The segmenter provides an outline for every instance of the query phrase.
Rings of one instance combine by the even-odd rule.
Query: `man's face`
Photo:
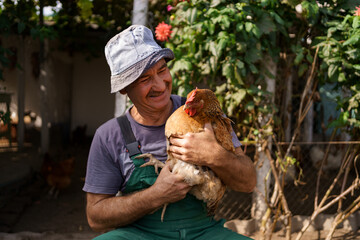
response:
[[[157,110],[161,110],[166,108],[169,104],[172,87],[172,78],[169,70],[164,59],[162,59],[138,78],[136,81],[125,88],[125,91],[128,95],[131,100],[137,108],[143,108]]]

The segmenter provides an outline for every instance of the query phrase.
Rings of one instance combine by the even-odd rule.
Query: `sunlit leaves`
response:
[[[176,7],[175,17],[169,22],[173,25],[174,37],[168,45],[175,53],[176,57],[172,64],[176,90],[183,95],[186,88],[197,86],[215,88],[218,98],[227,114],[235,121],[238,127],[246,127],[250,131],[254,130],[253,126],[260,116],[277,111],[269,99],[273,97],[265,91],[264,77],[270,73],[262,68],[264,54],[269,54],[276,62],[281,56],[291,56],[288,68],[297,71],[298,82],[306,80],[314,62],[315,48],[319,46],[319,53],[315,66],[315,72],[320,79],[322,84],[326,82],[338,83],[342,86],[348,86],[349,81],[354,81],[354,76],[360,77],[359,65],[360,53],[357,32],[360,22],[352,16],[341,18],[344,14],[343,2],[331,3],[326,7],[317,1],[313,0],[295,1],[281,1],[271,0],[234,2],[215,0],[211,1],[198,0],[179,2]],[[300,13],[294,9],[298,4],[302,9]],[[351,114],[355,112],[353,107],[349,119],[353,119]],[[345,108],[349,103],[342,103]],[[323,37],[315,38],[319,34]],[[179,59],[186,59],[186,63]],[[348,31],[349,27],[353,30]]]
[[[77,3],[78,7],[81,9],[80,14],[81,12],[81,17],[84,19],[88,19],[92,14],[92,12],[93,4],[91,0],[78,0]]]
[[[186,60],[184,59],[186,58],[184,58],[180,59],[181,60],[175,62],[173,66],[172,71],[176,72],[181,70],[185,70],[190,71],[192,68],[192,66],[190,62]]]
[[[353,35],[347,40],[343,43],[343,46],[350,45],[348,44],[353,45],[358,44],[360,39],[360,32],[359,30],[358,34]]]
[[[307,19],[311,25],[313,25],[317,22],[319,14],[319,7],[316,1],[314,0],[305,0],[304,2],[303,0],[301,4],[302,8],[303,14]]]
[[[359,62],[360,54],[360,40],[359,17],[348,14],[344,18],[332,21],[328,23],[327,37],[320,37],[317,39],[321,41],[316,45],[320,48],[319,55],[323,62],[321,67],[330,82],[334,83],[337,89],[342,89],[342,94],[345,96],[334,99],[341,110],[340,116],[330,123],[329,127],[337,127],[341,128],[346,127],[349,129],[349,127],[353,128],[352,133],[354,137],[360,133],[360,115],[359,111],[360,101],[360,84],[359,86],[360,68]]]

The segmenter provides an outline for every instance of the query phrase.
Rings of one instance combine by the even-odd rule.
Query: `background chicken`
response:
[[[211,90],[205,89],[195,89],[188,94],[186,103],[172,114],[167,121],[165,127],[165,134],[167,138],[168,150],[168,159],[165,161],[169,162],[173,173],[180,174],[189,185],[193,186],[190,193],[200,200],[206,201],[209,214],[214,214],[215,210],[225,191],[225,186],[212,170],[207,167],[199,166],[176,159],[169,151],[169,138],[174,135],[182,135],[188,133],[197,133],[203,131],[205,123],[211,122],[217,140],[224,148],[230,151],[235,151],[232,141],[231,131],[232,133],[231,120],[227,118],[221,109],[220,105],[215,95]],[[137,157],[150,157],[149,161],[142,166],[154,165],[155,169],[163,164],[151,156],[151,154],[143,154]],[[163,212],[165,211],[165,205]]]
[[[52,195],[56,199],[60,191],[68,187],[71,183],[71,177],[74,170],[74,166],[75,158],[72,156],[68,156],[68,157],[57,162],[51,159],[50,155],[48,153],[44,155],[44,159],[43,164],[41,169],[41,173],[50,187],[49,195]]]

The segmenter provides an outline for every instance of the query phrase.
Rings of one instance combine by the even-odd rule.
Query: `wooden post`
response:
[[[17,72],[18,96],[18,114],[17,135],[18,149],[20,152],[23,148],[24,144],[24,135],[25,127],[24,122],[25,100],[25,73],[26,69],[25,64],[26,63],[25,58],[26,54],[25,41],[24,37],[21,34],[19,37],[19,42],[17,54],[20,67],[20,70],[18,67]]]
[[[144,27],[147,23],[148,5],[148,0],[134,0],[133,5],[132,25],[144,25]],[[121,115],[125,112],[126,108],[128,102],[127,95],[122,95],[124,94],[116,93],[115,96],[115,102],[114,117],[117,117]]]
[[[262,146],[262,142],[258,144],[257,150],[259,158],[257,162],[257,183],[256,187],[257,191],[255,191],[253,195],[252,216],[258,223],[258,228],[267,223],[262,223],[261,220],[266,212],[268,207],[266,203],[266,199],[268,199],[269,188],[270,184],[270,178],[269,178],[271,170],[270,167],[270,159],[267,157],[265,148],[266,148],[271,152],[272,139],[271,136],[266,139],[267,143],[265,147]],[[275,79],[277,67],[276,62],[268,55],[264,57],[262,66],[262,70],[264,74],[266,83],[266,90],[273,94],[271,101],[272,104],[274,102],[275,90],[276,84]],[[261,119],[259,119],[260,125],[263,126],[272,118],[272,114],[270,113]]]
[[[48,94],[49,88],[47,73],[47,57],[49,46],[48,39],[40,39],[40,49],[39,53],[40,57],[40,95],[41,103],[40,101],[41,107],[41,117],[42,121],[41,128],[41,154],[48,152],[49,148],[49,143],[50,139],[49,134],[49,117],[48,98]],[[44,23],[43,14],[44,1],[40,0],[40,24],[42,27]]]

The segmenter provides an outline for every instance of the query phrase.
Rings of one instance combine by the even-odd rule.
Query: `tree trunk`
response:
[[[49,44],[47,39],[41,40],[40,38],[40,48],[39,52],[40,58],[40,75],[39,79],[40,89],[40,98],[41,104],[40,102],[41,122],[41,154],[48,152],[49,148],[49,118],[48,95],[48,88],[49,86],[47,74],[47,57],[49,48]],[[44,0],[40,0],[40,14],[39,16],[40,26],[44,26],[44,15],[43,17]]]
[[[257,191],[255,191],[253,195],[252,216],[258,223],[259,228],[260,224],[265,225],[268,223],[262,223],[261,219],[265,214],[268,207],[264,198],[268,199],[270,182],[270,178],[266,176],[270,173],[270,161],[267,157],[264,149],[262,149],[259,142],[257,149],[259,160],[258,158],[257,165],[257,186],[256,184]],[[277,67],[273,59],[268,55],[263,60],[262,68],[265,78],[266,86],[266,90],[273,94],[272,96],[271,103],[275,102],[274,101],[275,91],[275,79]],[[260,120],[260,125],[263,126],[272,118],[272,114],[270,112],[268,115],[264,116],[262,120]],[[267,144],[266,148],[271,150],[272,141],[271,136],[266,138]]]
[[[20,35],[19,38],[18,52],[17,53],[19,65],[22,67],[17,69],[17,74],[18,96],[18,114],[17,135],[18,149],[20,152],[23,148],[24,144],[24,133],[25,129],[24,120],[25,92],[25,71],[26,67],[25,64],[26,50],[25,45],[26,47],[25,41],[26,41],[22,35]]]
[[[285,140],[286,142],[290,142],[291,141],[292,133],[291,134],[292,126],[292,113],[291,109],[292,103],[292,91],[293,77],[293,73],[291,72],[286,80],[285,104],[284,115],[286,124],[285,129]]]
[[[259,191],[254,191],[253,195],[252,214],[252,218],[254,218],[257,222],[258,228],[260,229],[262,222],[263,221],[261,221],[267,210],[267,205],[264,196],[267,200],[269,195],[268,193],[270,182],[270,178],[267,178],[268,173],[269,175],[270,169],[270,164],[264,151],[260,150],[261,146],[258,146],[258,155],[259,159],[258,159],[256,167],[257,167],[257,180],[256,189]]]
[[[133,7],[132,24],[143,25],[145,26],[147,24],[148,6],[148,0],[134,0]]]
[[[314,109],[313,102],[311,99],[311,105],[307,114],[305,118],[303,130],[304,135],[303,136],[303,141],[306,142],[312,142],[313,140],[313,133],[314,115]],[[309,94],[311,94],[310,92]]]
[[[46,39],[44,39],[40,47],[40,95],[41,103],[40,107],[41,111],[41,118],[42,122],[41,127],[41,154],[48,152],[50,143],[49,128],[50,128],[49,115],[49,102],[48,95],[49,91],[48,66],[48,59],[49,41]]]
[[[148,0],[134,0],[133,5],[132,25],[144,25],[144,27],[147,23],[148,7]],[[127,95],[119,94],[121,93],[116,93],[115,96],[115,102],[114,117],[116,117],[120,116],[125,112],[127,104],[128,104]]]

